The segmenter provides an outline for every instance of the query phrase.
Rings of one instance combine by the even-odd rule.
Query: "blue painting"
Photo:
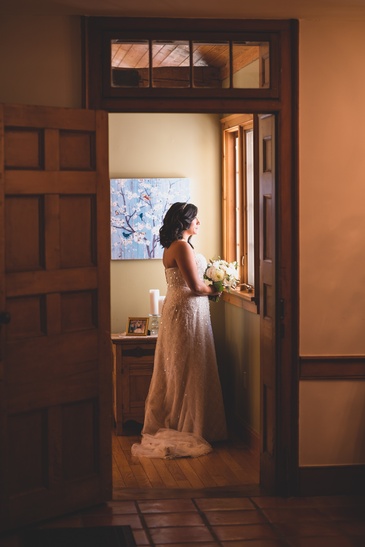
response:
[[[149,178],[145,179],[111,179],[111,256],[112,260],[139,259],[161,259],[163,250],[159,242],[159,231],[166,213],[170,206],[177,201],[184,202],[188,201],[190,196],[189,191],[190,181],[186,178]]]

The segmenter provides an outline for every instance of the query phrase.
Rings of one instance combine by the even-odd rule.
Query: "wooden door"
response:
[[[276,492],[276,424],[277,420],[276,405],[277,380],[276,375],[277,366],[276,343],[276,267],[275,259],[276,253],[276,214],[275,191],[276,178],[275,167],[275,115],[258,115],[257,132],[258,138],[259,212],[259,264],[260,280],[259,284],[260,304],[260,350],[261,372],[261,411],[260,484],[269,492]]]
[[[110,288],[109,193],[107,116],[106,112],[9,105],[0,105],[0,309],[2,322],[0,338],[0,401],[1,409],[0,446],[0,499],[1,529],[7,529],[74,510],[111,498],[112,486],[111,464],[112,362],[110,335]]]

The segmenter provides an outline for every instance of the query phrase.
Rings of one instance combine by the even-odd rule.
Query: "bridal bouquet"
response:
[[[221,293],[224,291],[228,292],[236,287],[239,281],[237,266],[237,262],[228,262],[219,258],[215,260],[210,259],[204,274],[204,280],[207,285],[214,285],[215,289]],[[210,300],[217,301],[220,295],[209,296]]]

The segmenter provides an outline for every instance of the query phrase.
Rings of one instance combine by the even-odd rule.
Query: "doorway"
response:
[[[225,301],[211,306],[211,312],[226,408],[232,435],[230,445],[218,447],[218,453],[206,458],[207,466],[193,462],[168,463],[154,462],[146,464],[147,472],[138,462],[132,463],[130,456],[130,444],[139,440],[135,432],[128,438],[121,436],[114,439],[114,488],[137,487],[138,482],[147,488],[168,485],[176,488],[179,480],[181,485],[196,487],[259,485],[260,433],[260,318],[257,312],[244,309],[241,299],[239,307]],[[178,176],[190,178],[190,201],[197,204],[203,229],[193,245],[209,258],[222,254],[222,131],[221,116],[217,114],[180,113],[174,114],[163,113],[143,114],[138,113],[118,114],[109,114],[110,177],[114,178],[159,176],[164,177]],[[128,316],[145,316],[148,311],[148,294],[150,288],[158,288],[163,296],[166,286],[161,261],[151,260],[119,260],[111,262],[111,312],[113,333],[122,332],[125,328]],[[122,279],[133,279],[133,286],[138,286],[138,291],[124,291]],[[209,477],[205,468],[211,466],[210,461],[215,463]],[[184,477],[183,465],[186,472],[190,471],[188,478]],[[229,471],[233,467],[237,472]],[[159,478],[159,471],[164,476]]]

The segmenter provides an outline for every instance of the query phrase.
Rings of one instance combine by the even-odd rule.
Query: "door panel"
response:
[[[259,200],[259,243],[260,281],[260,349],[261,371],[261,396],[262,400],[261,413],[260,483],[269,492],[275,492],[276,460],[276,304],[276,282],[275,261],[276,251],[275,247],[276,233],[275,204],[275,115],[258,115],[258,122]]]
[[[110,292],[109,187],[106,113],[63,109],[4,105],[0,108],[1,124],[1,196],[0,221],[4,229],[0,244],[0,310],[10,313],[10,323],[0,327],[1,372],[0,377],[1,431],[1,529],[11,528],[104,501],[111,498],[111,425],[112,363],[110,336]]]

